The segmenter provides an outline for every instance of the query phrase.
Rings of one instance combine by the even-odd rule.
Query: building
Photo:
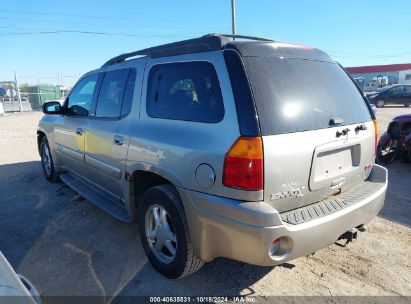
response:
[[[364,90],[364,91],[373,90],[378,87],[381,87],[394,84],[411,84],[411,64],[392,64],[390,65],[382,65],[368,66],[350,67],[346,68],[347,70],[360,85]]]

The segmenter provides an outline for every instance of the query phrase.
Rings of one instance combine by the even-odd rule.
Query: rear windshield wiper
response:
[[[330,127],[331,126],[340,125],[344,123],[344,119],[340,117],[336,116],[334,117],[332,117],[329,122]]]

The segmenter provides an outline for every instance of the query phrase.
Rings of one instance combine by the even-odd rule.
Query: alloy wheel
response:
[[[147,210],[145,218],[145,232],[146,238],[151,250],[160,262],[167,264],[171,263],[174,259],[176,255],[177,247],[177,240],[175,231],[174,226],[169,215],[165,209],[165,208],[159,205],[153,205]]]
[[[43,154],[42,161],[48,177],[49,175],[50,177],[51,173],[52,168],[51,161],[50,152],[48,147],[47,145],[43,145]]]

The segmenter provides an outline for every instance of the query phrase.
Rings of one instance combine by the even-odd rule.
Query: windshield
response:
[[[334,127],[333,121],[340,125],[345,125],[369,121],[372,119],[363,98],[353,82],[341,67],[335,63],[298,59],[291,59],[272,57],[244,57],[246,69],[250,81],[258,113],[262,135],[272,135]]]

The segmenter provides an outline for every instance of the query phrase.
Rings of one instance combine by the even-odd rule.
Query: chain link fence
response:
[[[67,75],[59,74],[55,76],[23,75],[17,76],[17,72],[13,80],[0,81],[0,116],[6,112],[24,112],[36,110],[40,110],[43,103],[49,100],[64,100],[70,91],[72,85],[81,75]],[[65,83],[69,84],[69,86],[62,85]]]

